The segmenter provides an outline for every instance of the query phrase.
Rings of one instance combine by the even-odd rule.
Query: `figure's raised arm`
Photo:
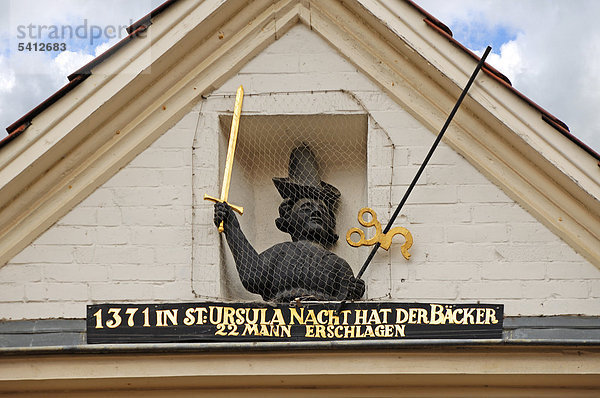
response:
[[[223,222],[224,233],[229,247],[231,251],[243,286],[249,291],[253,293],[259,293],[260,288],[257,286],[260,278],[256,277],[265,267],[264,262],[254,248],[247,239],[241,228],[238,220],[231,207],[225,202],[219,202],[214,204],[214,222],[217,227]]]

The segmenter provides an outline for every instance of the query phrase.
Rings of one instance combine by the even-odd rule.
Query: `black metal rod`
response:
[[[399,204],[395,210],[383,231],[384,234],[390,230],[394,222],[415,186],[441,140],[449,125],[459,108],[468,91],[484,63],[491,50],[491,46],[488,46],[485,51],[478,64],[448,117],[445,123],[417,172]],[[361,278],[369,265],[380,246],[378,241],[373,247],[369,255],[365,261],[358,274],[357,279]],[[342,308],[344,301],[341,301],[338,311]]]

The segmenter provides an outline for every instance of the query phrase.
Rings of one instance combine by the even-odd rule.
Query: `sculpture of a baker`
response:
[[[273,178],[273,182],[284,200],[279,207],[279,217],[276,221],[277,228],[283,232],[290,234],[292,241],[277,244],[259,254],[249,242],[241,229],[238,221],[230,206],[226,203],[215,203],[214,223],[218,225],[223,222],[225,236],[235,262],[243,286],[250,292],[260,294],[265,301],[288,302],[297,299],[315,300],[319,301],[360,299],[363,295],[365,290],[364,280],[355,278],[352,270],[346,261],[328,250],[339,238],[334,232],[335,224],[335,210],[340,193],[336,188],[320,180],[315,156],[309,147],[304,144],[291,151],[288,178]]]

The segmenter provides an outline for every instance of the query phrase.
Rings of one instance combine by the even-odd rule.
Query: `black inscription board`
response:
[[[88,344],[139,343],[217,342],[362,340],[433,339],[498,339],[502,337],[503,305],[481,304],[452,304],[365,302],[348,303],[337,313],[338,303],[303,303],[299,305],[271,305],[264,303],[239,303],[204,302],[200,303],[156,304],[103,304],[87,306],[87,340]]]

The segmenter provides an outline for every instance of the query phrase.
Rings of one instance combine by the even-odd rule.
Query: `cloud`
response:
[[[568,125],[572,133],[600,153],[600,76],[600,29],[596,21],[600,11],[600,1],[592,0],[568,1],[537,0],[489,1],[462,0],[449,2],[441,0],[416,0],[420,5],[451,28],[455,38],[463,43],[480,43],[481,48],[469,47],[473,50],[481,50],[485,45],[482,39],[474,40],[473,36],[482,32],[496,32],[500,29],[519,33],[513,38],[507,36],[505,43],[495,43],[489,62],[512,80],[513,86]],[[490,36],[487,43],[493,43],[498,37]],[[464,29],[465,25],[475,29]],[[483,26],[477,33],[477,26]]]
[[[0,54],[0,128],[0,140],[4,135],[4,128],[11,124],[47,98],[68,82],[66,77],[104,51],[126,34],[123,28],[145,15],[163,0],[105,0],[101,1],[55,0],[51,2],[41,2],[37,0],[5,0],[1,3],[0,22],[0,45],[3,50]],[[40,32],[47,37],[53,26],[60,35],[64,31],[66,38],[52,41],[66,43],[67,50],[58,52],[18,51],[18,43],[39,43],[45,40],[37,38]],[[91,24],[103,28],[102,36],[94,39],[90,45]],[[86,37],[68,37],[69,32],[87,23],[87,31],[82,28],[78,31]],[[113,38],[107,37],[105,29],[112,27],[122,30]]]

